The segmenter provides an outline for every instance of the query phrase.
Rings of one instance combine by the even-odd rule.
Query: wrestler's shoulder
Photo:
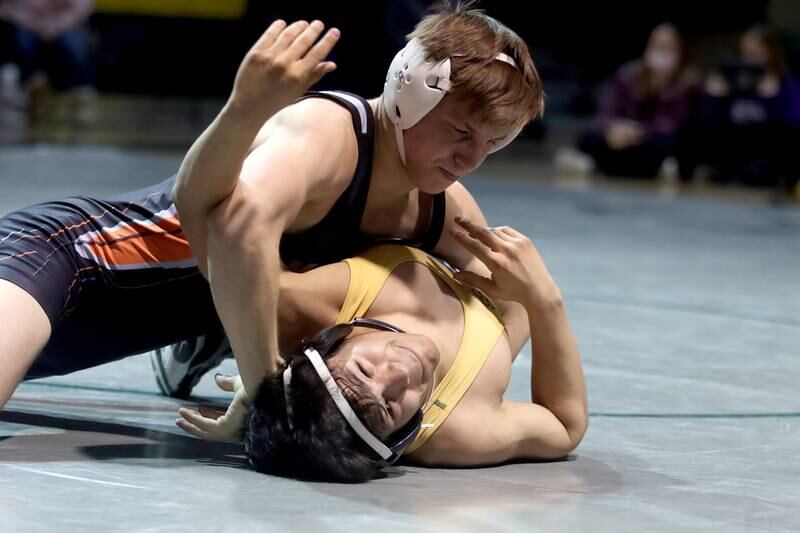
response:
[[[343,129],[353,131],[351,114],[346,108],[330,100],[319,98],[306,98],[286,107],[276,115],[277,122],[284,127],[298,128],[298,131],[318,133],[339,133]]]
[[[358,155],[358,145],[349,111],[333,102],[317,98],[309,98],[298,102],[283,109],[271,118],[258,133],[251,147],[251,152],[271,139],[280,139],[284,148],[293,147],[295,151],[299,151],[297,155],[318,170],[318,174],[325,178],[324,187],[328,192],[346,187],[355,171]]]

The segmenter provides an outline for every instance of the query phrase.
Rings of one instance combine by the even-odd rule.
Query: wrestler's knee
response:
[[[51,327],[49,319],[40,305],[29,293],[9,281],[0,279],[0,410],[4,406],[39,352],[44,348],[51,334]]]

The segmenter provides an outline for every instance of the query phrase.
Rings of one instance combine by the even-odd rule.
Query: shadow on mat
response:
[[[245,468],[247,464],[241,444],[209,442],[189,436],[185,436],[154,428],[91,420],[66,418],[57,416],[10,411],[2,411],[0,415],[0,421],[40,428],[50,428],[64,430],[59,432],[27,434],[23,429],[18,435],[7,436],[0,440],[0,457],[3,461],[16,462],[45,462],[82,459],[105,460],[145,458],[150,459],[187,459],[212,465]]]

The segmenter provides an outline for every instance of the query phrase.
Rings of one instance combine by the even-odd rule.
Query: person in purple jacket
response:
[[[595,126],[580,139],[578,148],[593,159],[596,170],[609,175],[643,177],[655,176],[666,158],[678,155],[680,135],[691,114],[697,86],[696,77],[687,64],[684,44],[681,34],[673,24],[663,23],[652,30],[642,57],[620,67],[610,82],[600,102]]]

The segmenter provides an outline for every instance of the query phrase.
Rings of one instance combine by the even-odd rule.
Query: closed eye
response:
[[[392,422],[394,419],[392,415],[392,411],[390,406],[388,402],[384,402],[383,404],[383,408],[386,414],[386,417],[388,422]]]
[[[360,362],[356,361],[355,363],[360,373],[367,377],[367,378],[371,378],[371,376],[368,372],[367,370]]]
[[[451,125],[452,130],[464,139],[469,138],[470,134],[470,132],[466,130],[461,129]]]

